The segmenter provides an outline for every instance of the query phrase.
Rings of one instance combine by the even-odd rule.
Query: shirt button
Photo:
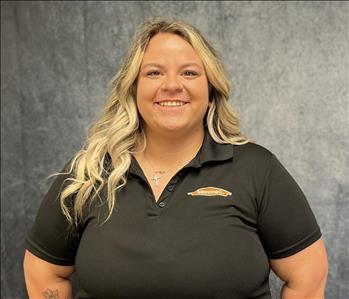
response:
[[[166,189],[170,192],[172,192],[174,188],[174,187],[175,186],[171,185]]]
[[[163,208],[166,204],[165,202],[160,202],[159,205],[159,207]]]

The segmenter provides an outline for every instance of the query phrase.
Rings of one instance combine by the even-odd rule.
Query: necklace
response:
[[[154,169],[150,163],[149,161],[149,164],[146,158],[145,161],[152,170],[153,171],[154,175],[151,179],[151,180],[155,181],[156,186],[158,187],[159,185],[159,181],[162,177],[163,176],[178,165],[179,164],[177,164],[166,171],[158,170],[154,170]]]
[[[182,163],[183,160],[180,161],[180,163],[177,163],[172,167],[166,171],[158,170],[154,170],[154,169],[150,163],[147,159],[143,153],[144,160],[152,170],[154,174],[154,176],[150,179],[153,181],[155,181],[155,184],[158,188],[159,184],[159,180],[166,174],[171,170]],[[192,156],[189,161],[187,159],[187,163],[188,162],[192,160],[193,156]],[[195,157],[198,151],[196,151],[194,155],[194,157]],[[200,151],[200,148],[199,149]]]

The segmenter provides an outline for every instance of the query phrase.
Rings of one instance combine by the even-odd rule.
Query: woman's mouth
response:
[[[162,102],[157,102],[156,104],[162,107],[170,108],[175,107],[180,107],[185,105],[189,102],[181,101],[160,101]]]

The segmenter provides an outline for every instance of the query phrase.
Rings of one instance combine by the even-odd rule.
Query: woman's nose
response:
[[[163,90],[164,91],[180,91],[183,89],[183,85],[182,84],[177,76],[166,76],[164,79],[163,83],[161,87]]]

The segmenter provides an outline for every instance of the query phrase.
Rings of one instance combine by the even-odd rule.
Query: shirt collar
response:
[[[212,161],[222,161],[233,158],[233,144],[221,144],[214,141],[208,130],[205,126],[205,133],[203,143],[199,151],[196,156],[186,167],[193,167],[197,168],[201,167],[204,163]]]
[[[188,168],[191,167],[195,168],[199,168],[205,163],[212,161],[222,161],[227,160],[233,158],[233,150],[234,146],[231,144],[221,144],[214,141],[205,125],[205,133],[204,137],[203,142],[200,149],[196,155],[184,168]],[[136,159],[132,156],[131,164],[129,169],[129,173],[135,174],[142,177],[142,172]]]

